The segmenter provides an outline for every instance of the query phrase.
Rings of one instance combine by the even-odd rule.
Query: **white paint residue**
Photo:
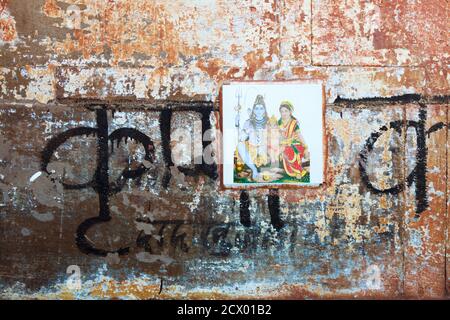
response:
[[[31,176],[29,180],[31,183],[33,182],[41,176],[42,173],[43,172],[39,171],[37,172]]]

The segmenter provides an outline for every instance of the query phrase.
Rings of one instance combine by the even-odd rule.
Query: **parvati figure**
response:
[[[281,117],[278,122],[281,132],[282,139],[281,144],[281,155],[280,155],[283,165],[285,171],[288,176],[300,179],[307,174],[307,170],[304,169],[302,165],[303,160],[309,160],[309,152],[304,140],[300,132],[300,128],[298,120],[293,115],[294,108],[291,102],[287,101],[283,101],[280,105],[279,109]]]

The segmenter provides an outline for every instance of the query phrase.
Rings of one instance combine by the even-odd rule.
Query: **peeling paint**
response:
[[[444,298],[448,291],[448,206],[449,182],[448,127],[449,63],[447,19],[449,7],[444,1],[406,1],[252,0],[170,1],[122,0],[41,0],[26,2],[0,0],[0,217],[1,235],[0,298],[65,299],[340,298]],[[220,166],[193,163],[188,157],[175,165],[170,158],[175,148],[192,148],[174,138],[174,130],[185,127],[194,141],[196,132],[212,128],[214,137],[219,137],[221,84],[235,80],[267,80],[318,79],[324,81],[327,106],[324,116],[326,127],[326,182],[317,188],[268,190],[224,190],[220,183]],[[82,288],[74,289],[69,283],[71,265],[80,268]],[[153,162],[146,155],[149,147],[132,138],[138,132],[152,142]],[[123,129],[129,131],[117,141],[110,135]],[[91,134],[63,135],[85,127]],[[139,170],[137,175],[123,176],[130,169]],[[381,272],[379,281],[372,282],[374,272]],[[197,140],[201,152],[206,147]]]

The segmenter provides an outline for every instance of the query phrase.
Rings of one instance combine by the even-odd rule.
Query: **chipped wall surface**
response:
[[[448,256],[449,194],[449,61],[450,55],[448,30],[449,2],[440,0],[363,1],[299,0],[152,0],[0,0],[0,298],[74,299],[265,298],[371,298],[445,298],[450,287]],[[225,80],[288,80],[293,79],[321,79],[326,89],[326,182],[320,188],[225,190],[220,186],[219,166],[215,164],[186,162],[176,167],[170,157],[176,143],[171,134],[176,128],[186,128],[201,149],[209,146],[196,138],[200,122],[200,134],[220,123],[219,93]]]

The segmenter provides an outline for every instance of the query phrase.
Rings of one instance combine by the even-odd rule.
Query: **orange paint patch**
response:
[[[42,11],[49,17],[55,18],[57,17],[61,17],[62,12],[60,7],[57,4],[55,0],[47,0],[44,5],[43,4]]]
[[[81,52],[85,58],[104,53],[112,53],[111,65],[115,65],[123,61],[132,61],[136,55],[141,55],[157,57],[163,65],[174,65],[180,63],[179,51],[185,56],[197,56],[206,50],[198,46],[190,46],[180,35],[176,25],[170,18],[170,12],[167,12],[164,5],[143,1],[127,1],[123,2],[100,2],[94,8],[90,6],[81,11],[82,21],[89,21],[88,26],[81,29],[74,29],[63,42],[56,44],[58,52],[68,54],[74,52]],[[48,4],[49,12],[53,12],[51,8],[53,0],[49,0]],[[94,17],[92,11],[96,13]]]
[[[9,42],[14,40],[17,36],[16,28],[14,19],[10,18],[6,18],[8,19],[1,19],[0,22],[0,38],[2,41]]]
[[[448,49],[448,2],[440,0],[418,1],[386,1],[376,0],[368,2],[356,0],[345,1],[345,4],[329,0],[313,2],[313,35],[314,60],[317,64],[350,65],[424,65],[440,59],[445,59],[445,53]]]
[[[245,75],[249,77],[249,78],[253,78],[257,70],[259,70],[264,64],[266,60],[261,49],[259,49],[259,50],[247,53],[244,57],[244,59],[247,63],[247,67],[245,70]]]
[[[221,66],[225,63],[220,59],[212,59],[214,60],[210,60],[207,62],[203,60],[199,60],[197,64],[197,65],[201,70],[205,72],[211,77],[217,77],[221,68]]]
[[[115,299],[126,296],[133,296],[139,299],[154,299],[158,297],[158,293],[160,289],[159,285],[147,285],[139,286],[135,284],[127,282],[106,281],[95,287],[91,292],[91,295],[95,297],[106,298],[111,299]]]
[[[3,11],[7,6],[9,0],[0,0],[0,13],[3,12]]]

